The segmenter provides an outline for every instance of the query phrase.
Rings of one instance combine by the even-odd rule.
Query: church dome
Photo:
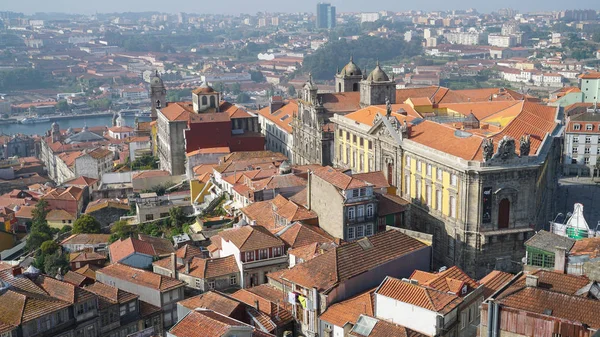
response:
[[[387,74],[381,68],[379,64],[379,62],[377,62],[377,66],[376,67],[369,75],[367,79],[368,81],[379,82],[386,82],[390,81],[390,80]]]
[[[353,62],[353,58],[351,58],[349,63],[343,68],[340,74],[343,76],[355,76],[359,75],[362,76],[362,72],[360,68]]]

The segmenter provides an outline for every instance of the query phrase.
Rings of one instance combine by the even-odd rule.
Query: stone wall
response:
[[[345,220],[343,202],[343,198],[335,187],[312,173],[309,178],[309,185],[308,190],[310,202],[309,207],[319,216],[319,226],[332,236],[339,238],[346,239],[345,232]]]

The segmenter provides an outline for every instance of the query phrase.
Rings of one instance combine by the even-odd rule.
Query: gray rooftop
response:
[[[543,250],[549,252],[555,252],[555,247],[562,247],[566,248],[567,253],[575,244],[575,240],[568,237],[563,236],[548,232],[544,230],[541,230],[535,234],[535,235],[525,242],[526,246],[535,248]]]

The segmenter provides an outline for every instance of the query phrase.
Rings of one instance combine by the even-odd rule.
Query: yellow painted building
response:
[[[205,173],[194,179],[190,181],[190,191],[191,201],[192,205],[197,204],[202,204],[204,201],[204,197],[209,194],[210,189],[212,186],[210,179],[211,175],[209,173]]]
[[[350,168],[355,172],[368,172],[373,168],[373,164],[372,160],[373,156],[372,145],[372,141],[344,130],[339,130],[336,136],[335,141],[336,150],[335,153],[338,158],[338,162],[344,163],[346,167]]]

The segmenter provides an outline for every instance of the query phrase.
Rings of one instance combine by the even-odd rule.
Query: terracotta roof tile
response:
[[[298,105],[295,99],[290,101],[280,108],[273,113],[272,114],[270,106],[260,110],[258,113],[278,126],[283,130],[292,135],[292,122],[294,118],[298,111]]]
[[[169,239],[156,237],[151,236],[142,234],[138,234],[138,239],[151,245],[156,253],[156,255],[163,256],[173,253],[175,249],[173,245]]]
[[[518,291],[510,294],[498,300],[503,308],[512,309],[534,313],[542,315],[547,315],[550,310],[550,315],[554,317],[567,320],[571,322],[580,322],[587,325],[594,330],[600,329],[600,315],[596,314],[600,311],[600,301],[577,296],[573,296],[565,294],[534,287],[524,287]]]
[[[332,305],[328,307],[326,311],[319,317],[321,320],[339,327],[344,327],[345,323],[355,324],[362,313],[363,315],[374,316],[374,294],[375,288],[368,291]]]
[[[108,243],[111,234],[73,234],[61,242],[61,245],[72,244],[72,245],[77,244],[93,244]]]
[[[267,298],[265,298],[251,291],[251,289],[241,289],[232,294],[231,296],[249,306],[253,307],[258,303],[258,310],[266,315],[278,326],[284,325],[292,321],[293,317],[291,311],[291,307],[286,305],[285,302],[279,301],[273,301]]]
[[[85,262],[89,261],[104,260],[108,258],[104,255],[96,252],[83,251],[79,252],[71,253],[69,259],[70,262]]]
[[[271,278],[275,277],[280,278],[307,288],[316,288],[320,291],[327,291],[338,283],[352,278],[380,265],[427,247],[425,244],[398,231],[387,231],[379,234],[337,247],[311,260],[295,266],[289,269],[280,271],[273,275],[269,274]],[[366,249],[362,248],[367,245],[372,247]]]
[[[160,170],[151,170],[147,171],[144,171],[137,173],[133,175],[132,179],[141,179],[159,177],[163,177],[170,176],[170,174],[168,171]]]
[[[98,182],[100,180],[93,178],[91,178],[83,176],[80,176],[64,183],[63,184],[63,185],[68,186],[68,185],[81,186],[91,186]]]
[[[296,248],[305,246],[313,243],[319,244],[327,242],[333,242],[335,241],[321,229],[315,226],[307,225],[297,222],[292,225],[288,228],[282,233],[279,233],[279,238],[283,240],[289,248]]]
[[[64,210],[60,209],[53,209],[49,211],[47,215],[46,220],[51,221],[64,221],[69,220],[74,221],[76,218],[76,216]]]
[[[478,282],[484,286],[484,297],[487,298],[497,291],[505,285],[511,280],[515,277],[515,275],[508,273],[496,270],[494,270],[487,275]]]
[[[219,235],[223,240],[232,242],[241,252],[258,250],[273,247],[283,246],[284,242],[272,234],[265,228],[261,226],[244,226],[244,227],[222,231]]]
[[[106,284],[100,282],[96,282],[93,284],[85,287],[86,290],[93,293],[106,299],[110,302],[114,304],[123,304],[138,298],[138,296],[134,294]]]
[[[197,308],[208,309],[217,312],[226,316],[230,316],[239,310],[243,309],[245,306],[239,302],[224,295],[218,292],[212,291],[207,292],[181,301],[178,304],[191,310],[195,310]]]
[[[571,256],[576,256],[587,255],[591,259],[597,258],[600,254],[600,238],[596,237],[594,238],[588,238],[577,240],[568,253],[570,257]]]
[[[342,190],[354,189],[359,188],[370,186],[371,185],[364,181],[345,174],[336,170],[329,166],[326,166],[321,168],[314,171],[314,174],[322,179],[327,182]]]
[[[79,287],[83,285],[86,280],[89,278],[83,275],[72,271],[68,271],[63,277],[64,281],[72,284]]]
[[[176,337],[195,337],[218,336],[224,336],[231,328],[236,328],[236,330],[243,329],[247,330],[249,332],[253,332],[253,336],[273,336],[273,335],[255,330],[255,328],[251,326],[223,315],[210,310],[196,310],[192,311],[176,324],[170,331],[168,332]]]
[[[190,111],[185,106],[184,102],[175,103],[169,104],[165,107],[159,110],[161,114],[165,116],[169,121],[188,121],[190,117]],[[189,104],[191,105],[191,101]]]
[[[392,277],[387,277],[377,290],[376,294],[394,299],[400,302],[411,304],[425,309],[443,314],[448,313],[462,303],[462,299],[458,296],[444,292],[403,281]]]
[[[165,291],[184,286],[183,282],[173,278],[157,274],[144,270],[131,267],[119,263],[115,264],[112,264],[97,271],[96,274],[103,274],[129,282],[161,291]]]
[[[110,258],[112,263],[117,263],[131,255],[135,253],[147,255],[152,257],[157,255],[153,247],[150,243],[139,240],[135,238],[130,238],[123,240],[116,241],[109,245]]]
[[[72,304],[84,302],[90,299],[95,298],[94,294],[84,289],[67,282],[57,280],[45,275],[40,275],[35,281],[36,284],[54,298],[56,298],[69,303]]]
[[[218,258],[214,258],[206,259],[198,257],[193,257],[190,263],[190,270],[189,275],[193,276],[197,278],[207,279],[239,273],[239,269],[234,256],[230,254],[229,256]]]

